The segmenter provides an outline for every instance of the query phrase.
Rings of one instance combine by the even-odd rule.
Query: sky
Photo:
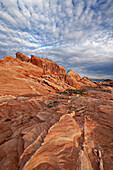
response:
[[[30,57],[31,54],[37,56],[51,59],[58,64],[63,65],[67,72],[70,68],[77,73],[82,77],[87,75],[89,78],[100,79],[113,79],[113,0],[0,0],[0,59],[6,55],[10,55],[15,57],[16,52],[21,52],[25,54]]]

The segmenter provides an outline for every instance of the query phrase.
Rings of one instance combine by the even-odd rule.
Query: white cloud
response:
[[[74,0],[67,0],[63,1],[57,0],[22,0],[0,0],[0,46],[1,44],[0,50],[2,54],[9,54],[14,55],[18,51],[24,52],[30,55],[31,53],[45,57],[53,59],[60,64],[65,64],[67,69],[70,67],[74,68],[74,64],[80,73],[85,69],[87,74],[87,69],[83,65],[95,63],[101,63],[109,61],[113,58],[113,30],[112,32],[113,22],[112,18],[113,16],[113,7],[112,0],[103,1],[89,0],[88,1],[82,0],[78,1]]]

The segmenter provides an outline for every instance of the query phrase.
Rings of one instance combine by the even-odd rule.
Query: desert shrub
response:
[[[35,117],[31,115],[30,114],[29,118],[32,119]]]
[[[62,94],[68,94],[67,91],[61,91],[59,92],[59,91],[55,93]]]
[[[47,104],[47,107],[50,108],[54,106],[54,104],[50,102],[51,103]]]
[[[9,118],[5,119],[5,122],[12,121],[10,120],[12,119]]]
[[[24,123],[22,122],[19,124],[22,125]]]
[[[49,108],[51,108],[57,105],[58,105],[58,101],[54,101],[47,104],[48,109]]]
[[[58,101],[57,101],[52,102],[56,105],[57,103],[58,105]]]
[[[63,94],[70,94],[68,95],[77,94],[81,94],[82,96],[83,92],[88,91],[86,90],[93,88],[89,86],[86,87],[82,87],[79,89],[67,89],[64,91],[58,92],[56,93]]]

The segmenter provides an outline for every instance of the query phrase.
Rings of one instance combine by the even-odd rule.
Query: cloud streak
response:
[[[76,72],[78,72],[81,76],[85,74],[90,77],[95,77],[113,78],[113,47],[113,7],[112,0],[100,0],[102,1],[97,0],[91,1],[93,0],[79,0],[81,1],[73,0],[67,0],[63,1],[57,0],[37,0],[8,0],[0,0],[0,53],[2,57],[9,54],[14,56],[17,51],[21,51],[27,55],[33,54],[38,56],[47,57],[52,59],[59,64],[63,64],[67,70],[72,69]]]

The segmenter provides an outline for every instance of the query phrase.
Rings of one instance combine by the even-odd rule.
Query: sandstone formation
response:
[[[68,150],[73,150],[74,147],[78,147],[78,139],[81,135],[81,132],[79,127],[75,120],[71,117],[71,114],[65,114],[67,115],[63,115],[58,122],[49,129],[48,134],[47,134],[45,139],[44,140],[44,144],[43,142],[41,147],[40,147],[26,164],[24,168],[25,169],[35,169],[33,168],[42,169],[47,169],[48,165],[49,166],[53,169],[66,169],[67,165],[67,164],[73,168],[75,168],[75,167],[74,163],[73,166],[70,158],[70,160],[67,160],[65,159],[69,157],[69,153]],[[73,156],[74,156],[74,155],[73,151],[72,154],[70,151],[70,157]],[[63,152],[65,152],[65,157],[63,153]],[[75,156],[75,161],[76,161],[76,157]],[[78,155],[79,154],[75,155],[78,156]]]
[[[86,77],[82,78],[71,70],[67,74],[62,70],[60,66],[53,69],[51,64],[56,65],[51,60],[39,58],[35,60],[40,62],[37,65],[33,64],[31,58],[28,63],[27,58],[21,57],[16,58],[9,56],[0,59],[0,170],[31,170],[35,169],[44,170],[50,169],[53,170],[71,170],[75,169],[80,170],[113,170],[113,89],[111,82],[102,82],[96,85]],[[49,70],[44,72],[45,67]],[[52,73],[50,75],[50,69]]]
[[[53,91],[63,91],[63,90],[71,88],[72,89],[77,88],[77,89],[84,86],[91,86],[96,85],[88,79],[88,80],[81,79],[79,75],[71,70],[66,73],[65,74],[65,69],[61,66],[58,65],[51,60],[47,59],[43,59],[39,57],[31,56],[31,59],[23,54],[19,52],[15,54],[17,58],[15,58],[10,56],[6,56],[0,60],[0,83],[1,89],[0,94],[13,95],[34,94],[38,94]],[[30,62],[27,61],[29,60]]]
[[[66,79],[68,79],[70,77],[77,80],[78,81],[82,78],[78,75],[80,74],[75,73],[73,70],[69,70],[66,75]]]
[[[34,65],[30,63],[23,62],[15,58],[10,56],[6,56],[0,60],[0,95],[14,95],[31,94],[38,94],[38,89],[40,88],[40,91],[43,91],[43,88],[41,88],[37,81],[37,78],[41,76],[43,74],[43,70],[41,68]],[[48,91],[46,88],[45,92]]]
[[[79,81],[81,78],[78,74],[71,70],[69,70],[66,75],[66,83],[76,88],[81,88],[79,87],[83,86],[83,84],[81,85],[79,82]]]
[[[16,53],[16,58],[20,59],[22,61],[29,62],[33,62],[31,63],[43,69],[43,74],[49,75],[52,74],[65,74],[65,70],[64,67],[57,64],[50,59],[45,58],[45,59],[43,58],[32,55],[31,54],[31,59],[25,55],[19,52]]]
[[[65,70],[63,66],[60,66],[51,60],[46,58],[46,59],[38,57],[31,55],[31,61],[34,65],[38,65],[37,66],[42,68],[43,69],[43,73],[48,75],[49,74],[65,74]]]
[[[91,81],[90,81],[88,77],[84,77],[82,78],[79,76],[80,75],[71,70],[69,70],[66,75],[66,83],[69,84],[69,85],[74,87],[78,89],[81,87],[88,86],[96,86],[96,84]]]
[[[78,88],[77,89],[84,86],[96,86],[96,84],[92,82],[86,77],[81,78],[79,75],[80,74],[75,73],[74,71],[70,70],[66,73],[64,67],[57,64],[50,59],[38,57],[31,55],[31,59],[25,55],[19,52],[16,53],[16,58],[20,59],[21,61],[30,62],[34,65],[35,65],[39,68],[43,70],[42,71],[39,75],[39,76],[46,75],[47,78],[47,75],[54,77],[55,77],[56,81],[58,79],[63,80],[63,83],[65,80],[65,83],[74,88]],[[62,90],[62,88],[56,88],[55,86],[55,90],[59,90],[58,89]],[[51,82],[48,83],[51,84]],[[48,84],[47,80],[46,81]]]
[[[80,81],[82,83],[86,85],[87,86],[96,86],[94,82],[90,81],[90,79],[89,78],[84,76]]]
[[[26,56],[26,55],[19,52],[16,53],[16,58],[20,59],[22,61],[29,62],[30,60],[30,58]]]

